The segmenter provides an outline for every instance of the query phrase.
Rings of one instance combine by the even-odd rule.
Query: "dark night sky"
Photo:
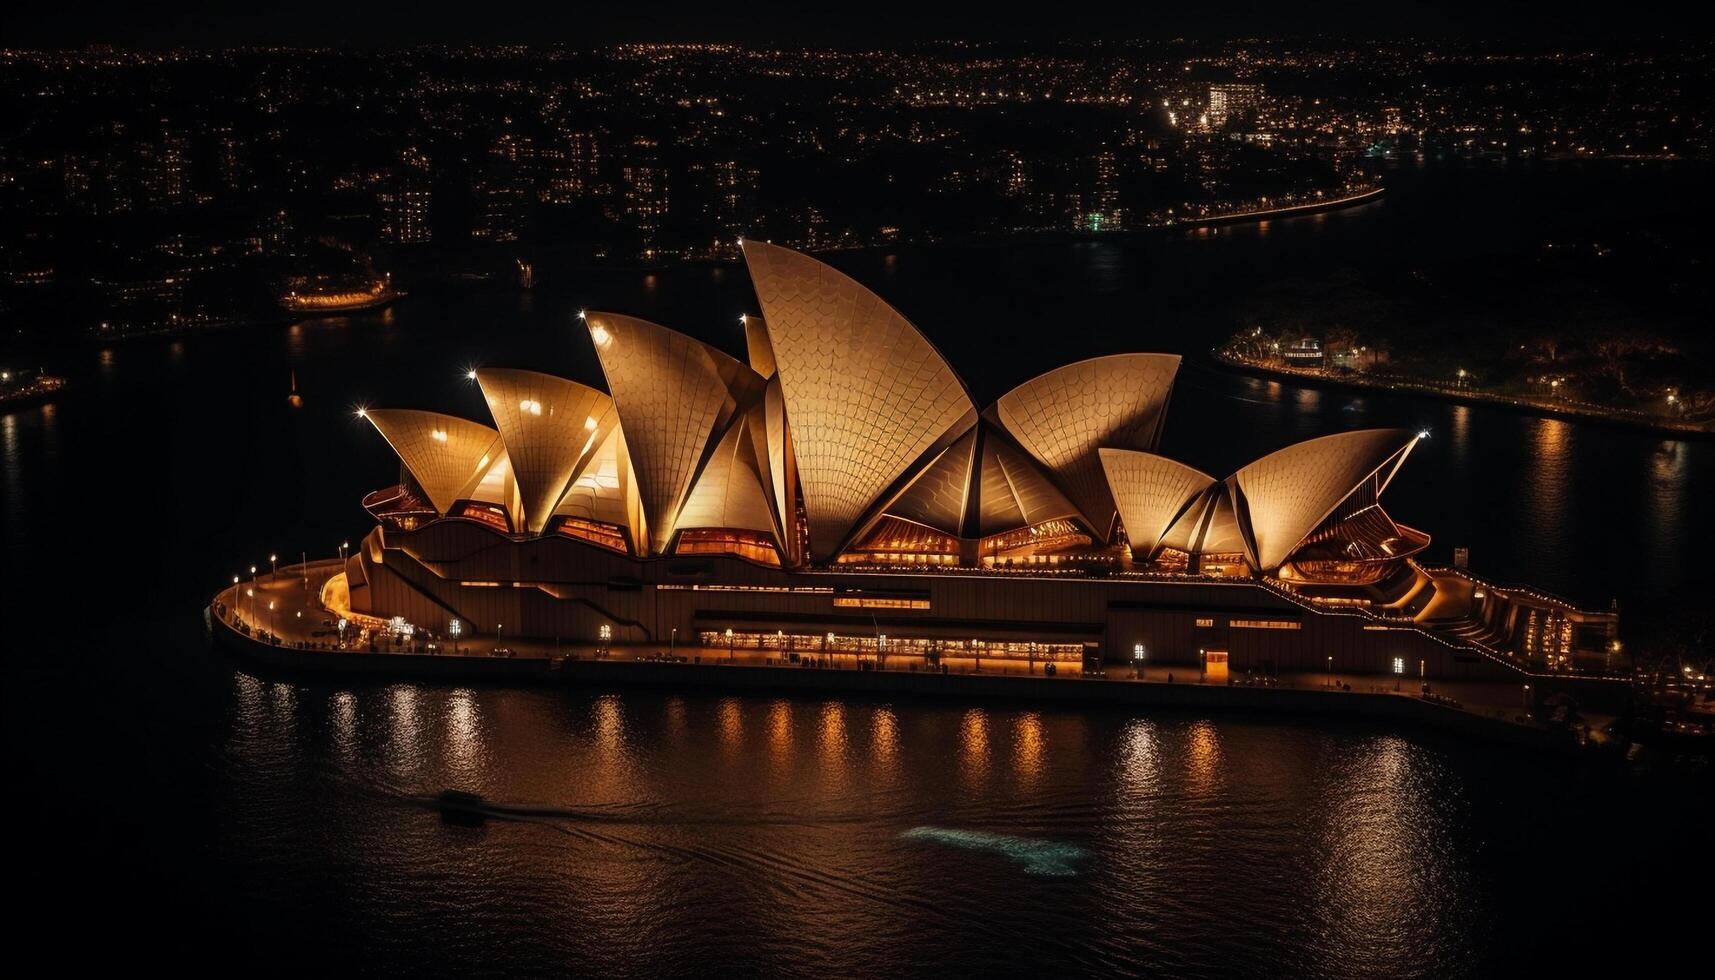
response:
[[[1111,11],[1101,4],[1053,2],[1034,6],[1035,16],[1003,12],[1018,5],[1004,2],[949,5],[868,0],[840,4],[817,0],[788,3],[705,0],[701,3],[567,2],[543,4],[424,1],[419,3],[303,2],[225,3],[32,2],[8,4],[0,31],[0,46],[19,48],[79,46],[96,42],[138,47],[266,42],[293,45],[387,45],[429,42],[522,42],[590,45],[629,40],[721,40],[747,42],[858,45],[941,38],[1013,40],[1123,38],[1214,38],[1327,34],[1355,37],[1446,37],[1551,43],[1569,40],[1598,43],[1618,37],[1709,38],[1715,17],[1704,3],[1691,15],[1674,11],[1686,5],[1653,0],[1588,7],[1579,3],[1349,0],[1302,5],[1231,0],[1154,5],[1132,3]]]

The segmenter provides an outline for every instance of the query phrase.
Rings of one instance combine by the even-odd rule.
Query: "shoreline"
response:
[[[1282,218],[1305,216],[1364,205],[1379,199],[1384,195],[1386,188],[1381,186],[1346,197],[1283,207],[1174,221],[1150,226],[1154,228],[1186,228],[1245,223],[1260,223]]]
[[[577,656],[500,658],[482,655],[319,650],[269,643],[244,634],[210,607],[204,610],[212,645],[245,662],[294,673],[407,682],[479,682],[523,686],[569,686],[597,684],[721,692],[889,696],[1140,707],[1382,719],[1484,741],[1569,753],[1580,748],[1571,731],[1547,728],[1437,703],[1409,693],[1276,686],[1214,685],[1188,681],[1174,683],[1118,677],[1085,678],[1074,674],[1056,678],[1016,674],[837,669],[798,666],[595,658]]]
[[[1607,425],[1682,439],[1715,440],[1715,430],[1688,423],[1677,425],[1667,422],[1591,409],[1545,405],[1504,395],[1473,391],[1463,392],[1442,390],[1426,383],[1422,385],[1333,377],[1292,368],[1262,365],[1232,357],[1215,348],[1208,353],[1212,366],[1250,376],[1314,387],[1365,393],[1376,392],[1509,410],[1522,414],[1569,421]]]
[[[1113,240],[1205,227],[1259,223],[1349,209],[1377,201],[1387,192],[1383,186],[1356,195],[1284,207],[1194,218],[1153,221],[1137,227],[1098,232],[1045,228],[1020,230],[1001,234],[981,233],[937,239],[839,245],[814,250],[808,254],[842,253],[905,248],[977,247]],[[319,319],[335,319],[379,312],[412,295],[403,289],[387,299],[338,310],[281,310],[229,317],[183,326],[125,332],[107,337],[84,332],[57,345],[68,349],[88,349],[149,340],[175,340],[242,329],[257,329]],[[665,262],[603,262],[578,264],[577,270],[607,274],[664,272],[679,268],[729,265],[735,259],[704,256]],[[457,285],[456,276],[442,275],[434,285]]]

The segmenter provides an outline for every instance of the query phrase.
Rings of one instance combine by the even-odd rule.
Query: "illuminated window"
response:
[[[1195,620],[1196,627],[1206,628],[1209,627],[1213,627],[1214,621],[1212,618],[1200,617]]]
[[[673,552],[679,555],[702,554],[731,554],[760,563],[775,566],[779,566],[779,556],[772,543],[770,536],[761,533],[729,529],[689,529],[682,532]]]
[[[1233,619],[1229,624],[1232,628],[1251,629],[1297,630],[1301,629],[1301,623],[1295,621]]]
[[[834,598],[833,605],[838,608],[891,609],[920,609],[925,610],[931,608],[929,599],[924,597],[840,595]]]
[[[559,534],[594,544],[622,554],[629,554],[629,546],[623,530],[614,525],[575,518],[568,518],[558,528]]]
[[[758,592],[769,593],[833,594],[834,588],[825,586],[770,586],[748,585],[700,584],[662,583],[655,586],[656,590],[676,591]]]
[[[499,507],[472,502],[465,505],[457,516],[487,524],[499,530],[509,532],[511,528],[505,510]]]

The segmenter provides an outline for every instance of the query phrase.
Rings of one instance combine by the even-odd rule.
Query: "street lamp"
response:
[[[269,631],[270,635],[269,640],[270,644],[275,642],[274,616],[275,604],[274,600],[268,601],[268,610],[270,614],[269,620],[270,624]]]
[[[449,637],[453,639],[455,646],[455,655],[459,653],[458,640],[463,631],[463,626],[459,619],[454,618],[449,621],[448,630]]]
[[[670,631],[670,656],[676,654],[676,640],[677,628],[673,627]]]
[[[603,657],[608,655],[608,645],[611,639],[612,631],[610,625],[605,623],[600,625],[598,632],[601,643],[601,648],[600,652]]]
[[[269,556],[270,567],[271,566],[270,580],[273,581],[277,576],[277,555],[272,553]]]
[[[1142,643],[1135,643],[1133,650],[1133,656],[1135,668],[1135,672],[1134,676],[1142,678],[1142,669],[1146,660],[1147,654],[1146,646]]]
[[[729,644],[729,662],[735,659],[734,648],[734,632],[730,627],[725,630],[725,636]]]
[[[342,617],[337,622],[337,629],[341,648],[343,649],[345,644],[344,638],[348,625],[348,620]]]

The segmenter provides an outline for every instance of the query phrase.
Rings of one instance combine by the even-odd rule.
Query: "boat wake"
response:
[[[1019,864],[1027,874],[1049,876],[1070,876],[1078,874],[1077,864],[1088,855],[1082,848],[1069,844],[986,832],[926,826],[917,826],[902,832],[900,836],[907,839],[926,841],[958,848],[999,854]]]

